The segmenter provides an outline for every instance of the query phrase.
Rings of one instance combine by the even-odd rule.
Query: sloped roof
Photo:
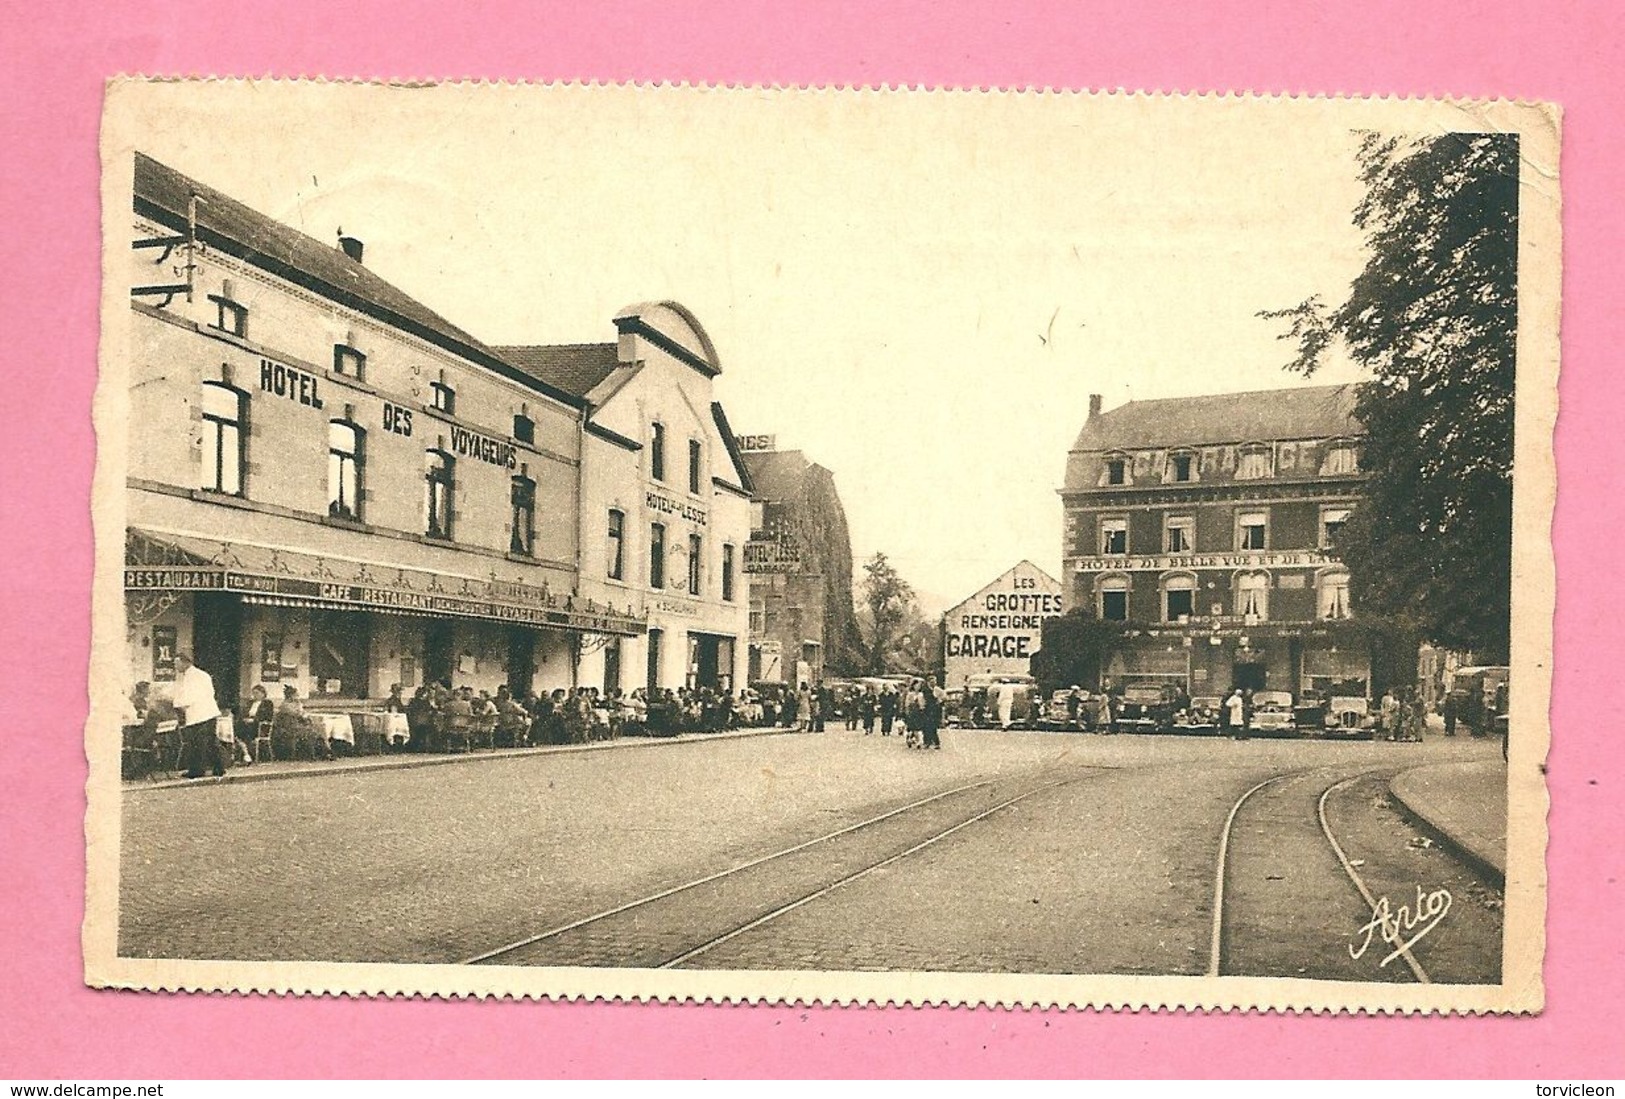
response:
[[[802,494],[804,479],[814,467],[801,450],[784,450],[780,451],[748,451],[742,454],[760,500],[781,501],[796,499]]]
[[[1072,448],[1074,452],[1173,446],[1337,437],[1363,434],[1363,429],[1354,416],[1356,385],[1342,384],[1138,401],[1131,402],[1087,419]]]
[[[496,353],[522,370],[571,394],[584,398],[619,366],[617,344],[613,342],[555,345],[505,345],[494,348]]]
[[[186,232],[189,198],[196,194],[198,235],[205,243],[349,308],[373,317],[570,404],[579,406],[580,399],[545,381],[538,384],[502,360],[494,350],[393,285],[336,247],[274,220],[210,186],[199,182],[138,151],[134,162],[134,211],[180,233]]]

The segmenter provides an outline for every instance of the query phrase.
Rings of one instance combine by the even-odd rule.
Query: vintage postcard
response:
[[[627,999],[1425,1012],[1538,1012],[1543,1002],[1546,811],[1560,270],[1559,109],[1535,103],[1004,92],[123,80],[108,86],[102,144],[104,257],[85,945],[87,982],[116,988]]]

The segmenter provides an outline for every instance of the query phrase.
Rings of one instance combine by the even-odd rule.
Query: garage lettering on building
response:
[[[946,640],[946,648],[948,657],[956,657],[1022,659],[1030,657],[1035,650],[1033,637],[1026,634],[949,633]]]

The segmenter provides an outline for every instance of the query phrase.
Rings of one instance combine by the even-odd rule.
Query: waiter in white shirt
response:
[[[189,653],[179,652],[174,656],[177,673],[172,704],[180,711],[182,745],[181,768],[185,778],[201,778],[207,768],[217,777],[224,775],[224,763],[216,733],[217,720],[220,714],[211,675],[195,666]]]

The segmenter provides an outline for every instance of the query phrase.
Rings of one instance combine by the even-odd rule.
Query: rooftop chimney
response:
[[[1101,414],[1103,398],[1101,394],[1091,394],[1089,398],[1089,418],[1093,418]]]
[[[351,259],[358,263],[363,262],[363,254],[364,246],[363,241],[355,237],[344,235],[340,228],[338,240],[340,249]]]

